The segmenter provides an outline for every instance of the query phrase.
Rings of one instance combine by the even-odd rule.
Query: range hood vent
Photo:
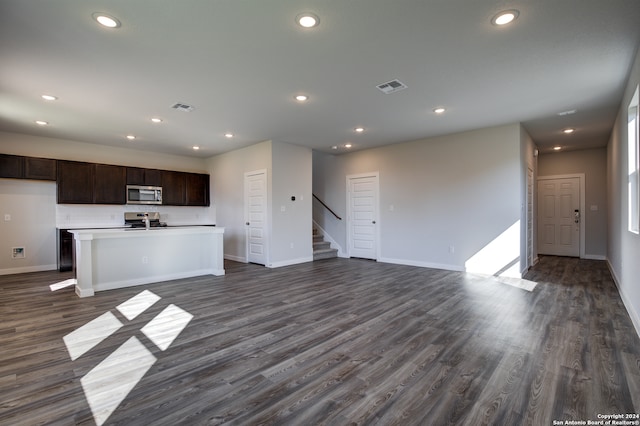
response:
[[[173,105],[172,108],[176,110],[185,112],[189,112],[193,111],[194,107],[186,104],[181,103],[177,103]]]
[[[396,79],[384,83],[377,86],[376,87],[384,93],[387,94],[393,93],[408,88],[406,87],[408,86]]]

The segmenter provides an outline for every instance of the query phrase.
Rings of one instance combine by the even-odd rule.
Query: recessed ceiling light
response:
[[[108,28],[117,28],[121,26],[120,21],[114,17],[104,13],[97,12],[92,14],[93,19],[97,21],[101,25]]]
[[[562,149],[562,147],[560,146],[556,146],[552,148],[554,149],[552,150],[558,151]]]
[[[433,112],[437,114],[441,114],[445,112],[446,110],[446,109],[442,107],[438,107],[433,109]]]
[[[564,111],[557,113],[558,116],[562,116],[575,114],[578,111],[575,109],[571,110]]]
[[[365,129],[362,127],[357,127],[353,130],[355,130],[355,132],[360,133],[364,132]]]
[[[339,148],[337,147],[339,146],[335,145],[331,147],[332,150],[336,150]]]
[[[40,96],[42,97],[42,99],[49,101],[57,100],[57,98],[56,96],[44,94],[44,95]]]
[[[35,123],[39,125],[44,126],[50,124],[46,121],[40,120],[36,120]]]
[[[344,145],[346,149],[347,148],[351,148],[352,146],[352,144],[348,143]]]
[[[491,20],[491,24],[498,26],[502,26],[510,23],[517,19],[519,15],[519,11],[514,9],[510,10],[507,10],[500,12],[494,16]]]
[[[232,133],[228,132],[229,133],[225,133],[224,136],[227,138],[233,138],[234,135]]]
[[[198,150],[201,148],[198,146],[193,146],[193,148],[192,146],[193,150]]]
[[[161,123],[163,120],[159,118],[155,117],[150,119],[152,120],[151,121],[155,123]]]
[[[126,138],[130,140],[135,140],[136,138],[136,136],[132,135],[127,135]]]
[[[570,134],[574,132],[576,130],[573,128],[568,128],[563,130],[563,133],[568,134]]]
[[[308,100],[308,96],[306,95],[296,95],[295,98],[298,101],[303,102]]]
[[[312,28],[318,26],[319,22],[320,21],[318,16],[312,13],[303,13],[296,16],[296,22],[301,26],[305,28]]]

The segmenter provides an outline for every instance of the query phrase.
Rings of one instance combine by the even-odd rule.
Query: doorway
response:
[[[584,174],[564,175],[538,177],[538,254],[563,256],[584,257],[584,222],[583,218],[584,206]]]
[[[268,244],[267,213],[268,209],[267,198],[268,194],[267,189],[267,170],[257,170],[259,171],[247,172],[244,176],[245,210],[246,242],[247,240],[246,253],[247,262],[266,265],[268,256],[267,250]]]
[[[379,222],[378,216],[379,182],[378,172],[347,176],[347,238],[348,256],[374,260],[378,260]]]

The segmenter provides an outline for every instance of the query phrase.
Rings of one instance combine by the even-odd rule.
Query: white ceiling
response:
[[[266,140],[272,140],[307,146],[325,152],[345,152],[344,144],[352,142],[354,150],[521,121],[543,153],[556,143],[571,149],[606,146],[640,38],[640,1],[636,0],[187,0],[49,0],[0,0],[0,130],[191,156],[206,157]],[[507,27],[494,27],[489,21],[497,11],[514,8],[520,11],[519,18]],[[123,23],[117,30],[100,27],[92,18],[93,12],[107,12]],[[309,10],[320,17],[320,25],[312,30],[297,26],[294,17]],[[406,84],[408,89],[386,95],[375,87],[394,78]],[[170,109],[177,101],[196,107],[191,113]],[[47,102],[39,98],[43,93],[58,96],[58,101]],[[300,92],[310,98],[302,105],[293,99]],[[448,111],[439,117],[431,110],[443,105]],[[573,135],[561,134],[565,127],[577,128]],[[556,113],[576,109],[577,113],[560,117]],[[49,126],[37,126],[35,120],[49,121]],[[160,124],[150,123],[153,116],[165,120]],[[359,135],[353,130],[358,125],[367,129]],[[133,143],[124,137],[130,133],[138,137]],[[234,139],[224,138],[225,131],[234,133]]]

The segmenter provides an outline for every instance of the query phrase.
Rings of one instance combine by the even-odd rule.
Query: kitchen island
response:
[[[224,275],[223,250],[223,238],[224,228],[205,226],[184,226],[186,227],[152,228],[88,229],[70,230],[74,237],[75,246],[76,284],[76,294],[81,297],[93,296],[96,291],[100,291],[202,275]]]

